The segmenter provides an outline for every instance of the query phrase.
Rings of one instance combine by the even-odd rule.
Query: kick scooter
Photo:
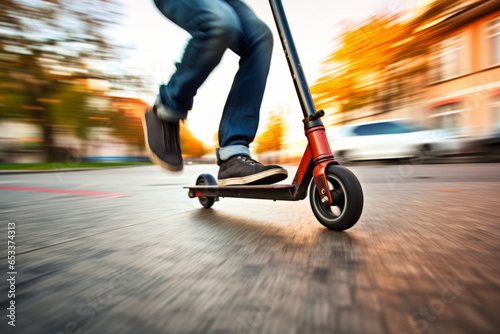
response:
[[[209,174],[202,174],[197,178],[196,186],[186,187],[190,198],[197,197],[203,207],[209,208],[221,197],[229,197],[296,201],[305,199],[309,188],[310,203],[314,214],[321,224],[332,230],[341,231],[352,227],[358,220],[362,212],[364,199],[361,186],[355,175],[347,169],[339,165],[331,151],[325,132],[325,128],[320,118],[325,114],[323,110],[316,111],[290,31],[281,0],[269,0],[272,11],[304,116],[304,128],[308,143],[292,184],[257,185],[218,186],[214,177]]]

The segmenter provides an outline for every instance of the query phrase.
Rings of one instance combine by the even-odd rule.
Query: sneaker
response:
[[[169,171],[179,171],[183,169],[183,161],[181,153],[179,133],[179,120],[173,121],[165,121],[158,117],[156,107],[153,107],[152,109],[144,114],[142,119],[145,138],[145,144],[147,152],[152,162]]]
[[[279,166],[273,165],[266,166],[252,159],[248,156],[242,155],[237,155],[221,163],[218,175],[218,185],[226,186],[229,185],[254,184],[272,184],[286,179],[288,175],[286,170]]]

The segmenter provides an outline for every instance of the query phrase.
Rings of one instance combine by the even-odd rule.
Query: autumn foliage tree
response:
[[[272,151],[277,151],[281,150],[284,133],[285,126],[283,117],[280,113],[276,112],[271,115],[268,123],[266,128],[262,134],[257,138],[256,143],[256,153],[260,154],[261,153]]]
[[[187,127],[185,122],[181,122],[180,126],[180,130],[179,134],[181,143],[181,150],[183,155],[190,157],[200,157],[208,153],[208,151],[202,141],[194,136]]]
[[[148,109],[148,105],[140,99],[113,97],[114,102],[111,107],[113,111],[108,114],[107,120],[102,121],[94,125],[111,129],[110,133],[115,137],[138,149],[143,149],[145,142],[141,117],[143,112],[144,112]]]
[[[43,145],[47,161],[54,161],[56,157],[54,139],[54,129],[58,126],[76,130],[75,136],[84,136],[88,132],[81,130],[90,124],[89,118],[100,114],[98,108],[92,109],[88,103],[90,92],[86,83],[88,79],[102,79],[107,77],[99,68],[104,64],[119,58],[117,47],[109,43],[104,31],[118,20],[120,7],[116,0],[83,0],[74,2],[58,0],[34,0],[30,1],[12,0],[2,0],[0,6],[0,94],[2,101],[0,105],[0,118],[17,118],[39,125],[43,134]]]
[[[455,0],[435,0],[421,14],[409,19],[404,17],[402,13],[387,12],[375,14],[361,23],[346,25],[343,31],[337,40],[338,48],[327,57],[323,65],[323,74],[311,89],[317,106],[325,109],[335,104],[342,113],[360,108],[370,104],[377,104],[383,111],[391,108],[391,102],[401,97],[416,92],[411,85],[412,81],[407,79],[426,70],[426,63],[422,61],[421,56],[428,54],[429,48],[435,41],[435,37],[439,36],[440,30],[431,27],[441,18],[453,12],[462,2]]]

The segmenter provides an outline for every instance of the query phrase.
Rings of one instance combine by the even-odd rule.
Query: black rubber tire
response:
[[[217,183],[214,177],[210,174],[202,174],[198,176],[196,183],[196,185],[217,185]],[[200,204],[205,208],[211,208],[215,202],[215,198],[213,197],[209,197],[201,198],[203,197],[198,197]]]
[[[363,209],[364,200],[362,188],[356,176],[349,170],[343,167],[336,165],[329,165],[326,170],[326,176],[328,180],[332,197],[336,198],[337,202],[330,206],[324,205],[321,201],[321,197],[317,190],[316,183],[312,182],[310,188],[310,202],[312,210],[314,214],[320,223],[329,229],[337,231],[342,231],[347,229],[356,224],[360,217]]]
[[[428,159],[432,157],[434,152],[434,149],[432,145],[428,144],[423,144],[425,145],[420,146],[417,153],[417,157],[422,160]]]

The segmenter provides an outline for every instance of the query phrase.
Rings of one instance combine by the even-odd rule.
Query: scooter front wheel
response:
[[[345,230],[353,226],[358,220],[362,212],[364,200],[361,186],[355,175],[349,170],[343,167],[335,165],[329,165],[326,170],[326,176],[329,185],[332,201],[332,205],[324,205],[321,200],[321,196],[318,192],[316,184],[312,182],[310,188],[310,201],[313,213],[322,225],[332,230],[340,231]]]

